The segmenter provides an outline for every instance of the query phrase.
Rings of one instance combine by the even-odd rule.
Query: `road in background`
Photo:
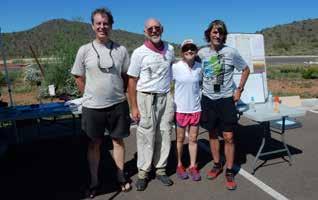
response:
[[[266,62],[267,66],[275,65],[288,64],[318,64],[318,56],[266,56]]]

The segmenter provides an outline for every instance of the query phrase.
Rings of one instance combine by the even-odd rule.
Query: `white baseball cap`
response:
[[[187,39],[183,41],[181,45],[181,49],[182,48],[186,45],[192,45],[196,47],[197,49],[198,47],[197,46],[192,39]]]

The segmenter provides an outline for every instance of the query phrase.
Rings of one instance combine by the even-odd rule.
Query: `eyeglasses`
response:
[[[148,28],[147,27],[147,32],[150,33],[155,32],[153,31],[157,32],[160,32],[161,31],[161,27],[159,26],[153,26]]]
[[[94,50],[97,55],[98,62],[97,65],[98,63],[98,68],[103,72],[109,73],[111,68],[114,66],[114,61],[112,56],[111,53],[113,49],[113,42],[111,41],[110,49],[109,54],[110,59],[111,57],[111,65],[107,66],[101,66],[100,57],[100,56],[93,43],[92,41],[92,46]]]

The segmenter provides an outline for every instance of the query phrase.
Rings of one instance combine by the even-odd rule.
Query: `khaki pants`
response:
[[[152,164],[157,168],[157,174],[161,174],[165,173],[165,169],[170,150],[171,144],[171,137],[173,119],[174,115],[173,100],[171,93],[165,94],[159,94],[155,95],[147,94],[141,92],[137,92],[137,96],[138,108],[141,115],[140,121],[137,130],[137,154],[138,152],[137,166],[139,170],[138,177],[141,178],[146,178],[148,173],[151,169]]]

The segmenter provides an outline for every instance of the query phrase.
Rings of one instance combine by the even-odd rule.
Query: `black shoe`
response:
[[[146,189],[147,185],[147,179],[143,178],[145,179],[142,179],[138,178],[135,184],[137,192],[138,191],[144,191]]]
[[[166,175],[157,175],[157,177],[156,175],[157,179],[161,181],[163,185],[168,186],[169,186],[173,185],[173,181]]]

